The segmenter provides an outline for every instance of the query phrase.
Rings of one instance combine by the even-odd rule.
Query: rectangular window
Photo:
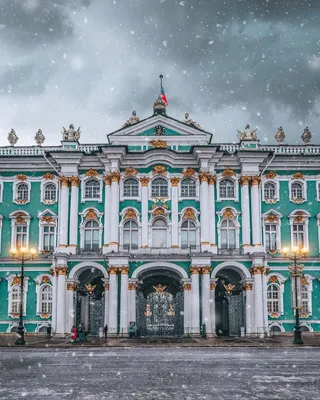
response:
[[[274,224],[266,224],[265,227],[265,246],[267,251],[276,251],[277,249],[277,226]]]
[[[25,225],[17,225],[16,228],[16,248],[19,249],[22,247],[27,247],[27,226]]]
[[[43,250],[46,251],[54,251],[55,245],[54,246],[55,238],[55,227],[53,226],[44,226],[43,229]]]
[[[305,243],[304,224],[293,224],[293,245],[294,247],[303,248],[305,244]]]

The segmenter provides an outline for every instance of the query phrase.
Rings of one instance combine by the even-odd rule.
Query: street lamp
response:
[[[298,277],[301,278],[302,271],[304,266],[302,264],[298,265],[297,262],[299,260],[306,257],[308,253],[307,247],[299,248],[295,246],[290,249],[286,247],[282,249],[282,253],[286,259],[289,259],[293,261],[293,264],[289,266],[290,275],[294,278],[294,297],[295,295],[294,307],[296,312],[295,317],[294,339],[293,342],[295,344],[303,344],[301,333],[301,329],[299,317],[299,307],[300,305],[298,301],[299,298],[298,293]],[[288,256],[290,252],[293,256]],[[299,284],[300,286],[300,279]]]
[[[25,345],[24,333],[23,316],[23,308],[24,286],[24,263],[29,260],[34,258],[38,252],[33,248],[29,249],[25,247],[21,247],[18,249],[14,248],[10,249],[10,253],[13,258],[21,261],[21,268],[20,291],[20,305],[19,322],[18,329],[17,334],[18,332],[18,337],[15,343],[17,345]]]

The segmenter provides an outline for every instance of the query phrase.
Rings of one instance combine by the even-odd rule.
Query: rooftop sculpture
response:
[[[63,130],[62,132],[63,136],[63,140],[68,141],[78,141],[80,138],[81,131],[80,130],[80,126],[76,131],[73,124],[71,124],[70,123],[69,128],[67,131],[63,126]]]

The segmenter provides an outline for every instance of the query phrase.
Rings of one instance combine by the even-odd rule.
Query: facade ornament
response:
[[[169,316],[175,316],[175,314],[176,314],[172,303],[171,305],[170,303],[169,308],[167,314]]]
[[[27,180],[27,176],[24,174],[19,174],[16,176],[17,180],[22,181],[26,181]]]
[[[163,126],[159,125],[155,127],[154,130],[154,135],[157,136],[161,136],[165,135],[165,128]]]
[[[273,313],[269,314],[271,318],[277,318],[281,315],[278,313]]]
[[[131,283],[128,283],[128,290],[134,290],[134,292],[137,288],[137,284],[133,282],[129,282]]]
[[[117,274],[117,268],[114,266],[109,266],[108,270],[108,274],[111,275]]]
[[[50,278],[47,276],[42,276],[41,281],[41,283],[46,284],[50,284],[51,282]]]
[[[62,187],[69,187],[69,178],[64,176],[60,176],[59,178],[61,186]]]
[[[8,133],[8,138],[7,136],[10,145],[13,146],[18,142],[19,138],[16,134],[15,130],[14,129],[10,129],[12,130]]]
[[[55,223],[55,220],[51,217],[53,216],[44,216],[41,218],[41,222],[48,223]]]
[[[137,215],[135,210],[132,208],[128,208],[125,213],[124,216],[124,220],[129,219],[137,219]]]
[[[196,220],[196,216],[194,210],[192,208],[188,207],[184,212],[183,217],[183,219],[191,219]]]
[[[187,112],[185,112],[185,118],[182,122],[187,125],[192,126],[198,129],[199,129],[203,130],[202,129],[199,124],[195,123],[197,122],[191,119],[189,119],[189,113]]]
[[[209,179],[208,181],[209,185],[214,185],[216,182],[216,175],[210,175],[208,179]]]
[[[149,177],[141,177],[140,179],[141,185],[145,187],[148,186],[150,179]]]
[[[210,175],[210,173],[209,172],[205,172],[203,171],[199,173],[200,184],[201,183],[206,182],[208,183]]]
[[[44,319],[47,319],[52,315],[45,313],[41,314],[40,313],[40,317]]]
[[[154,216],[166,216],[166,212],[162,207],[158,207],[154,212]]]
[[[222,176],[225,177],[232,177],[236,176],[236,174],[233,170],[228,167],[229,168],[227,168],[222,172]]]
[[[152,147],[157,148],[167,148],[168,146],[167,142],[166,141],[158,140],[153,140],[148,143],[152,145]]]
[[[108,283],[104,283],[104,286],[103,284],[105,291],[111,290],[110,289],[110,284]]]
[[[275,171],[269,171],[264,177],[264,178],[269,179],[275,179],[277,177],[277,173],[276,175]]]
[[[153,287],[157,293],[163,293],[167,288],[167,286],[163,286],[162,284],[158,284],[157,286],[153,286]]]
[[[304,285],[309,286],[309,284],[308,279],[304,276],[302,276],[301,279],[301,284]]]
[[[191,283],[184,283],[183,286],[184,291],[191,291]]]
[[[57,276],[58,275],[67,275],[68,269],[68,267],[64,266],[56,266],[55,268]]]
[[[95,177],[100,174],[95,170],[93,169],[89,169],[89,170],[85,172],[85,175],[88,177]]]
[[[79,126],[77,130],[76,131],[73,124],[71,124],[70,123],[69,128],[67,131],[63,126],[62,136],[63,134],[63,140],[66,141],[78,141],[80,138],[81,131]]]
[[[133,125],[139,122],[140,120],[140,118],[136,115],[136,111],[132,111],[132,113],[131,117],[127,120],[123,126],[123,128]]]
[[[152,315],[151,305],[150,304],[146,304],[146,310],[144,311],[144,315],[147,317],[151,317]]]
[[[38,146],[41,146],[45,140],[45,136],[43,135],[43,131],[40,129],[38,129],[34,138]]]
[[[67,283],[67,290],[74,291],[76,291],[78,289],[78,285],[75,283]]]
[[[19,212],[15,214],[16,216],[15,223],[18,224],[24,224],[26,223],[25,216],[23,213]]]
[[[293,222],[296,223],[302,223],[306,220],[305,219],[303,212],[299,211],[298,212],[297,210],[296,215]]]
[[[251,177],[249,176],[241,176],[240,181],[240,185],[242,186],[249,185],[251,181]]]
[[[235,285],[233,285],[230,283],[226,285],[225,284],[223,285],[225,289],[228,294],[232,293],[232,292],[235,287]]]
[[[278,277],[274,275],[270,277],[268,281],[271,283],[279,283],[278,278]]]
[[[301,136],[302,139],[305,144],[309,144],[311,140],[312,136],[312,134],[308,127],[306,127],[303,132]]]
[[[196,266],[192,266],[191,268],[190,266],[190,273],[193,274],[199,274],[201,271],[201,267]]]
[[[16,275],[12,280],[11,285],[12,286],[16,285],[20,285],[21,283],[21,277]]]
[[[210,282],[210,290],[215,290],[216,288],[216,284],[217,286],[216,282]]]
[[[257,129],[253,130],[252,131],[249,124],[246,124],[246,125],[243,131],[241,131],[237,130],[238,134],[238,139],[239,137],[240,141],[254,141],[258,140],[257,137],[257,132],[256,134]]]
[[[95,210],[91,208],[90,208],[86,214],[86,215],[85,219],[87,220],[92,219],[96,220],[97,219],[97,215]]]
[[[279,222],[279,218],[278,216],[273,214],[269,214],[269,215],[265,217],[265,222],[270,223],[277,223]]]
[[[118,171],[114,171],[110,173],[110,176],[111,182],[115,182],[119,183],[120,179],[120,173]]]
[[[186,177],[191,177],[195,175],[195,170],[191,168],[185,168],[182,172],[183,176]]]
[[[296,173],[292,175],[292,179],[294,180],[298,179],[303,180],[305,179],[305,176],[300,172],[296,172]]]
[[[209,273],[213,270],[212,269],[210,265],[209,266],[205,266],[201,267],[201,270],[202,274],[211,274]]]
[[[51,180],[55,178],[53,177],[55,177],[52,173],[48,172],[47,173],[43,175],[43,178],[46,180]]]
[[[129,168],[126,168],[125,172],[125,176],[134,176],[138,174],[138,172],[135,168],[131,167],[127,167]]]
[[[251,179],[251,184],[252,186],[259,185],[261,181],[261,177],[259,176],[252,176]]]
[[[165,113],[165,112],[167,105],[161,97],[160,95],[156,100],[153,105],[153,109],[155,113]]]
[[[276,135],[275,133],[275,138],[280,145],[284,144],[284,141],[286,137],[286,135],[281,125],[278,129]]]
[[[96,287],[96,285],[92,285],[90,284],[86,285],[85,283],[86,290],[87,289],[89,294],[92,295]]]
[[[171,186],[176,187],[178,187],[180,180],[178,177],[172,177],[170,178]]]
[[[153,210],[158,207],[161,207],[167,210],[168,210],[168,206],[165,202],[165,198],[155,198],[154,203],[152,206],[152,210]]]
[[[228,207],[228,209],[227,207],[223,213],[223,218],[232,219],[234,219],[234,213],[232,209]]]
[[[250,271],[252,275],[261,274],[264,272],[264,266],[253,266],[255,267],[251,267],[250,270]]]
[[[104,179],[103,177],[105,184],[106,185],[111,185],[111,179],[109,175],[104,175]]]
[[[158,165],[154,167],[153,170],[153,174],[157,174],[166,175],[167,173],[167,171],[165,167],[161,165]]]
[[[246,281],[243,285],[243,289],[247,291],[249,290],[253,290],[253,283],[247,282]]]
[[[79,177],[75,176],[73,176],[69,179],[72,187],[73,186],[79,187],[80,181]]]

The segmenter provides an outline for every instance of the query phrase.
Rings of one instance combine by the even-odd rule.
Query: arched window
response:
[[[189,220],[182,222],[181,229],[181,248],[185,248],[194,247],[196,246],[196,228],[195,223]]]
[[[196,197],[196,183],[193,179],[189,178],[188,178],[181,180],[181,197]]]
[[[167,246],[167,223],[162,219],[157,219],[153,222],[152,231],[152,246],[155,248],[166,248]]]
[[[235,249],[236,247],[236,228],[234,222],[231,220],[227,219],[223,221],[222,221],[220,229],[221,229],[221,248],[224,249]]]
[[[17,200],[28,200],[28,185],[25,183],[21,183],[17,185]]]
[[[137,197],[139,194],[139,187],[138,182],[136,179],[132,178],[129,178],[125,180],[123,186],[123,196],[126,197]]]
[[[21,298],[20,293],[21,293],[20,289],[20,285],[14,285],[11,290],[11,312],[12,314],[16,314],[20,312],[20,304]]]
[[[276,199],[276,184],[272,182],[266,182],[264,185],[264,196],[265,200],[271,200]]]
[[[311,312],[309,308],[309,289],[307,285],[301,285],[301,309],[302,313],[306,313],[307,314]]]
[[[100,197],[100,182],[95,179],[91,179],[85,182],[85,198],[88,199],[96,199]]]
[[[45,185],[44,190],[44,200],[52,201],[56,201],[56,188],[55,184],[49,183]]]
[[[221,179],[219,186],[219,190],[220,198],[234,198],[235,196],[235,188],[234,183],[232,180],[228,179],[223,179],[222,181]]]
[[[293,182],[291,186],[291,198],[294,199],[303,199],[303,183],[299,182]]]
[[[84,230],[84,250],[91,251],[89,250],[93,250],[95,251],[99,249],[99,224],[95,221],[91,220],[86,223]]]
[[[20,225],[16,225],[16,248],[19,249],[22,247],[28,247],[27,244],[27,229],[28,229],[26,224],[18,224]]]
[[[305,247],[306,240],[305,235],[305,224],[301,223],[293,223],[292,228],[293,241],[293,245],[294,247],[298,247],[300,249],[304,247]]]
[[[157,178],[152,181],[152,197],[168,197],[168,185],[166,180],[162,178]]]
[[[41,288],[40,300],[41,302],[40,309],[41,313],[46,314],[52,314],[52,287],[49,285],[43,285]]]
[[[123,227],[123,247],[127,249],[137,249],[138,247],[138,226],[136,222],[131,220],[125,223]]]
[[[273,313],[280,313],[280,288],[276,285],[274,284],[270,284],[267,289],[267,305],[268,313],[272,314]]]

